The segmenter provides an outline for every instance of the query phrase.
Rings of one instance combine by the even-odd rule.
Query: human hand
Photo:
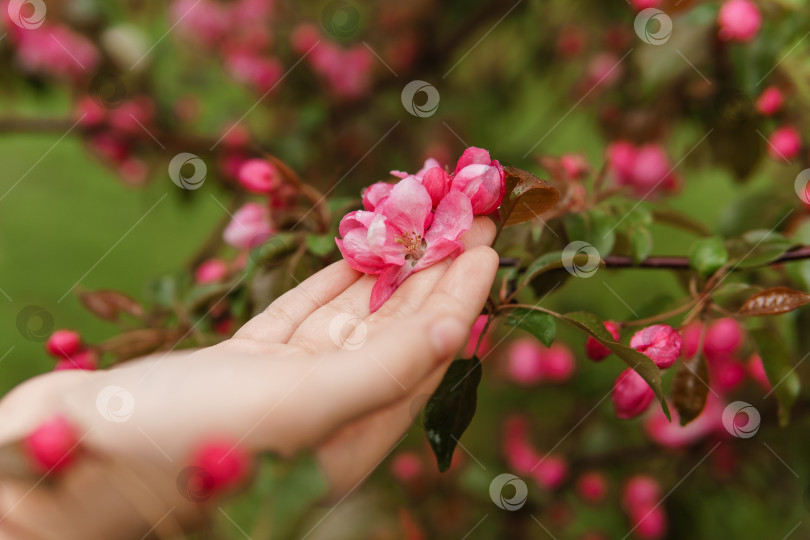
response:
[[[67,417],[80,431],[83,456],[52,482],[41,482],[38,477],[16,479],[0,475],[0,538],[139,538],[145,533],[174,534],[198,524],[208,508],[185,499],[177,488],[177,475],[188,463],[188,456],[203,441],[213,438],[229,441],[250,452],[269,451],[288,456],[304,448],[314,451],[336,497],[349,492],[380,462],[412,422],[411,403],[419,395],[432,393],[484,304],[497,269],[497,255],[488,246],[494,235],[493,223],[480,217],[463,239],[468,250],[454,261],[444,261],[411,276],[377,312],[369,316],[369,298],[375,277],[360,274],[341,261],[316,274],[275,301],[227,341],[202,350],[151,356],[104,372],[53,372],[22,384],[0,402],[0,446],[17,441],[57,413]],[[123,422],[110,422],[99,413],[97,395],[110,386],[119,386],[132,396],[132,415]],[[328,331],[338,317],[359,323],[345,348]]]

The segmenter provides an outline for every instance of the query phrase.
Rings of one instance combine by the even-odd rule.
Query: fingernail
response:
[[[445,316],[438,319],[432,323],[428,331],[431,343],[439,356],[444,357],[454,353],[463,345],[467,338],[469,333],[469,327],[465,325],[459,320],[451,316]]]

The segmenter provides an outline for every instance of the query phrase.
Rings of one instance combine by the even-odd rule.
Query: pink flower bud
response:
[[[425,172],[422,178],[422,183],[425,187],[430,195],[433,207],[435,209],[450,189],[451,181],[450,175],[441,167],[433,167]]]
[[[543,363],[543,351],[540,344],[534,338],[523,338],[514,341],[510,346],[507,353],[508,363],[507,370],[509,375],[512,380],[520,384],[529,385],[537,382],[544,376]]]
[[[490,165],[492,161],[489,152],[484,149],[476,147],[468,147],[463,153],[461,157],[458,159],[454,174],[458,174],[462,169],[470,165],[477,164]]]
[[[667,522],[666,515],[662,507],[651,506],[649,507],[641,507],[630,516],[634,527],[634,535],[641,540],[657,540],[661,539],[666,535],[667,529]]]
[[[452,188],[464,192],[471,200],[474,215],[486,215],[497,209],[501,202],[505,193],[505,174],[503,168],[497,160],[491,160],[489,152],[481,148],[469,147],[458,160],[452,183]]]
[[[264,206],[254,202],[249,202],[242,206],[234,215],[223,234],[224,241],[235,247],[242,248],[253,248],[265,242],[273,232],[273,228],[270,222],[269,210]]]
[[[589,336],[586,341],[586,354],[591,360],[599,362],[611,354],[610,349],[600,343],[595,339]],[[610,333],[614,340],[618,341],[620,336],[618,325],[611,321],[606,321],[603,323],[606,330]]]
[[[621,503],[626,512],[631,513],[636,513],[642,507],[649,507],[653,506],[659,502],[661,497],[661,489],[658,481],[651,477],[646,475],[635,475],[627,480],[623,488]]]
[[[756,5],[751,0],[730,0],[721,6],[718,16],[719,34],[721,39],[734,41],[747,42],[754,38],[758,32],[762,21],[761,15]]]
[[[671,167],[668,156],[662,147],[656,144],[648,144],[638,148],[635,161],[633,167],[633,176],[637,194],[644,195],[664,182],[669,173]]]
[[[619,185],[626,185],[630,183],[633,177],[637,151],[634,145],[627,141],[617,141],[608,145],[606,152],[606,156],[610,166],[611,170],[616,177]]]
[[[565,154],[560,157],[560,164],[565,171],[567,176],[571,179],[577,180],[585,176],[591,168],[585,156],[578,154]]]
[[[96,100],[88,96],[86,96],[78,102],[74,115],[79,123],[80,126],[85,127],[94,127],[103,123],[106,117],[106,112],[104,108],[96,102]]]
[[[71,356],[77,353],[81,347],[81,339],[78,333],[70,330],[57,330],[51,334],[45,344],[47,352],[53,356],[59,358],[63,358]]]
[[[407,483],[419,477],[422,473],[423,469],[421,460],[416,453],[407,451],[400,453],[394,457],[390,469],[393,476],[402,483]]]
[[[612,393],[612,399],[617,417],[621,419],[629,419],[638,416],[648,408],[654,397],[654,392],[639,374],[635,372],[632,368],[628,368],[619,375],[614,385]]]
[[[394,184],[383,182],[378,182],[371,185],[363,191],[362,200],[364,209],[368,211],[372,211],[381,204],[384,199],[389,195],[394,186]]]
[[[681,351],[684,358],[688,359],[693,357],[697,354],[700,343],[700,338],[702,330],[702,324],[698,322],[692,322],[681,330],[682,342],[682,347]]]
[[[70,357],[59,360],[54,367],[54,371],[71,370],[79,370],[92,371],[97,369],[98,365],[98,356],[96,352],[88,349],[78,352]]]
[[[571,378],[575,370],[576,366],[574,356],[566,345],[559,343],[555,343],[547,350],[543,351],[541,367],[543,376],[546,380],[553,382],[563,382]]]
[[[758,98],[756,102],[756,109],[762,114],[766,116],[770,116],[775,114],[780,111],[784,103],[784,97],[780,89],[775,86],[768,86]]]
[[[682,341],[680,335],[671,326],[658,324],[647,327],[635,333],[631,339],[629,346],[651,358],[659,368],[664,369],[672,365],[677,359],[681,352],[681,347]]]
[[[294,51],[299,54],[304,54],[317,45],[320,38],[320,33],[317,26],[311,23],[302,23],[295,27],[291,35],[291,43]]]
[[[778,161],[788,160],[789,161],[797,157],[801,149],[802,143],[801,137],[798,131],[792,126],[783,126],[772,133],[768,140],[769,144],[768,153],[771,158]]]
[[[228,273],[227,263],[221,259],[209,259],[201,264],[197,269],[195,273],[195,279],[196,283],[202,285],[221,281]]]
[[[264,194],[271,192],[280,182],[278,170],[269,162],[262,159],[251,159],[244,162],[239,169],[238,178],[241,185],[250,192]]]
[[[632,7],[638,11],[640,11],[649,8],[655,8],[659,6],[662,0],[630,0]]]
[[[204,444],[195,453],[192,460],[192,464],[208,473],[211,486],[207,486],[213,491],[225,490],[235,486],[241,482],[247,474],[250,463],[250,456],[238,446],[226,441],[217,441]]]
[[[772,387],[768,378],[761,358],[758,354],[754,353],[750,358],[748,362],[748,371],[752,379],[760,385],[765,391],[770,391]]]
[[[462,353],[464,358],[471,358],[475,353],[475,348],[479,340],[481,341],[478,351],[478,356],[481,357],[487,354],[492,349],[491,330],[489,330],[483,338],[480,338],[482,332],[486,324],[488,317],[485,315],[479,315],[472,327],[470,335]]]
[[[580,498],[587,503],[594,504],[602,502],[605,498],[608,488],[607,480],[602,472],[594,471],[590,471],[581,475],[578,479],[576,485],[576,490]]]
[[[511,470],[518,474],[528,474],[533,470],[541,458],[531,445],[529,441],[528,432],[529,428],[527,417],[515,415],[506,419],[504,423],[504,429],[505,433],[503,451],[508,465]]]
[[[61,472],[73,462],[78,444],[78,437],[72,424],[62,416],[56,416],[40,425],[23,440],[23,448],[33,467],[41,473],[49,472],[54,473]]]
[[[563,458],[553,455],[546,455],[545,457],[541,456],[539,460],[537,461],[533,471],[531,471],[532,476],[539,485],[548,489],[555,489],[561,485],[568,475],[568,464]]]
[[[716,389],[724,392],[728,392],[734,389],[741,384],[745,377],[746,373],[745,367],[733,358],[726,356],[721,356],[708,359],[711,386]]]
[[[732,355],[742,343],[743,335],[743,329],[739,322],[732,318],[722,318],[711,323],[707,329],[704,341],[704,351],[709,358]]]

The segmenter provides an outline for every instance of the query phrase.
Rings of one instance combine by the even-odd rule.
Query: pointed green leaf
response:
[[[477,390],[482,375],[481,362],[477,357],[456,360],[451,364],[439,386],[425,406],[424,413],[424,424],[426,435],[437,460],[439,470],[445,472],[451,464],[453,453],[458,441],[470,423],[475,413],[477,401]]]
[[[661,372],[652,360],[643,354],[614,340],[604,327],[603,322],[593,314],[586,312],[573,312],[562,315],[562,320],[581,331],[592,337],[609,349],[640,375],[652,389],[659,401],[666,416],[670,419],[670,413],[663,392],[661,380]]]
[[[509,313],[506,322],[507,325],[519,328],[528,332],[536,338],[547,347],[550,347],[556,335],[556,320],[549,314],[533,310],[525,309],[515,309]]]
[[[766,374],[779,404],[779,418],[780,426],[784,427],[789,423],[790,410],[800,391],[800,381],[790,361],[790,355],[782,339],[777,335],[765,329],[754,329],[749,332],[756,343]]]
[[[716,236],[714,237],[697,239],[692,245],[690,252],[690,266],[696,270],[703,276],[708,276],[714,273],[728,261],[729,256],[722,239]]]

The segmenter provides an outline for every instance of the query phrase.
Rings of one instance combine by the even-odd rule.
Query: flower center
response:
[[[402,245],[407,260],[417,260],[421,258],[424,253],[426,242],[422,239],[422,235],[414,233],[406,232],[396,238],[395,242]]]

